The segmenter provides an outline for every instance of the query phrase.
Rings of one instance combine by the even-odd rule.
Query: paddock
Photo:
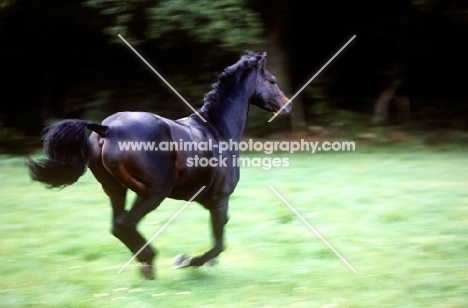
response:
[[[278,157],[289,157],[289,166],[264,170],[260,168],[242,168],[240,182],[231,198],[230,219],[226,229],[226,249],[215,266],[175,270],[171,267],[172,258],[182,250],[191,253],[208,248],[210,233],[206,210],[194,202],[189,205],[154,240],[160,251],[158,259],[158,280],[141,281],[135,261],[118,275],[119,269],[131,256],[109,232],[110,208],[106,197],[89,171],[74,186],[58,191],[51,191],[31,183],[22,158],[2,156],[0,160],[0,181],[2,185],[2,212],[0,219],[2,234],[2,248],[0,252],[0,307],[152,307],[156,305],[168,307],[464,307],[468,301],[467,241],[468,225],[468,157],[463,149],[441,149],[405,146],[389,149],[360,147],[358,143],[355,153],[322,153],[272,154]],[[140,223],[140,230],[149,239],[184,205],[184,201],[166,199],[157,211],[151,213]],[[352,271],[269,189],[270,184],[358,271]],[[256,153],[243,153],[243,157],[269,157]]]

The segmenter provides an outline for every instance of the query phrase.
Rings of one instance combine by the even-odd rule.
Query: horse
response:
[[[199,267],[216,259],[224,249],[223,239],[224,228],[228,220],[228,208],[229,198],[238,183],[240,174],[239,167],[234,160],[239,157],[239,148],[234,146],[221,153],[217,146],[161,151],[121,150],[122,142],[153,142],[157,145],[163,142],[210,142],[216,146],[222,141],[234,143],[241,141],[250,105],[255,105],[267,111],[284,115],[289,113],[292,107],[289,100],[279,88],[273,75],[265,69],[266,53],[247,52],[235,63],[223,71],[204,98],[202,107],[189,116],[175,120],[168,119],[148,112],[120,112],[110,115],[99,124],[83,120],[73,119],[63,120],[46,128],[43,136],[45,157],[37,160],[29,159],[30,176],[34,180],[46,184],[48,188],[62,188],[76,182],[89,168],[110,199],[112,210],[112,232],[132,253],[140,263],[140,271],[143,279],[155,279],[153,263],[157,253],[137,230],[137,225],[144,216],[157,208],[165,198],[198,202],[209,211],[214,242],[211,249],[196,257],[179,256],[175,262],[176,267]],[[223,165],[188,165],[188,159],[196,157],[210,159],[219,157],[223,155]],[[126,194],[129,189],[137,194],[131,207],[126,209]],[[88,138],[87,130],[92,131]]]

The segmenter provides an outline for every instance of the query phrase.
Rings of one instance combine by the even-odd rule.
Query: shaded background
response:
[[[431,143],[462,136],[465,143],[468,126],[468,101],[466,97],[466,79],[468,47],[464,42],[468,36],[468,2],[459,0],[316,1],[312,3],[302,1],[230,0],[213,1],[95,0],[2,0],[0,4],[0,57],[1,69],[0,120],[0,149],[4,152],[29,152],[37,149],[39,136],[46,125],[63,118],[83,118],[99,122],[109,114],[125,110],[141,110],[153,112],[171,118],[183,117],[191,112],[116,35],[121,34],[195,107],[201,106],[204,93],[208,92],[218,73],[235,62],[245,50],[266,50],[269,54],[268,69],[278,76],[280,87],[291,97],[353,34],[358,36],[294,101],[293,112],[289,118],[278,119],[271,125],[264,124],[271,115],[252,108],[246,134],[262,136],[281,131],[301,132],[377,140],[382,127],[396,127],[402,140],[409,134],[423,136]]]

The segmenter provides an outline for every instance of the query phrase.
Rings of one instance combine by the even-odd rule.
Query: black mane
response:
[[[266,55],[261,53],[248,52],[247,54],[242,56],[238,62],[226,68],[222,73],[218,75],[218,81],[212,85],[211,91],[206,94],[204,98],[204,105],[197,111],[205,118],[209,118],[211,113],[217,113],[221,105],[220,103],[224,97],[224,93],[232,86],[235,81],[238,81],[245,71],[255,66],[260,59]]]

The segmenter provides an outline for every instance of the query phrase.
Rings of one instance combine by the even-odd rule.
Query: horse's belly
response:
[[[181,200],[190,200],[199,191],[201,187],[206,186],[199,194],[199,198],[195,198],[195,201],[203,200],[214,204],[229,197],[234,190],[239,180],[238,171],[231,168],[227,168],[224,170],[221,168],[198,168],[185,173],[181,174],[168,197],[171,198]]]

